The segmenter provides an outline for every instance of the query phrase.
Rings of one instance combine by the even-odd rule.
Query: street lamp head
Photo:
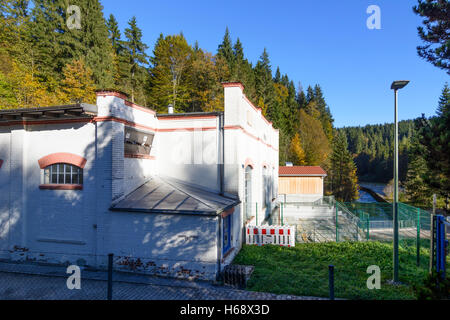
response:
[[[400,89],[406,86],[409,82],[408,80],[400,80],[398,81],[394,81],[391,86],[391,89],[396,90]]]

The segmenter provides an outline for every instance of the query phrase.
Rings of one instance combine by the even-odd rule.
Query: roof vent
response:
[[[286,166],[288,167],[292,167],[293,165],[293,163],[291,162],[286,162]]]
[[[172,104],[169,104],[168,107],[168,112],[169,114],[173,114],[174,113],[174,109]]]

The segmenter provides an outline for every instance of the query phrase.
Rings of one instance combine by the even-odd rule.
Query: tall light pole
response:
[[[410,82],[405,80],[399,81],[394,81],[390,87],[394,90],[395,102],[395,108],[394,119],[395,123],[394,152],[394,188],[393,211],[393,236],[394,240],[393,249],[393,281],[398,283],[398,270],[399,266],[398,247],[399,234],[398,225],[398,122],[397,91],[405,86]]]

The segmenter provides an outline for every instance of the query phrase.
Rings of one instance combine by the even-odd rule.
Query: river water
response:
[[[381,195],[385,195],[383,191],[386,185],[387,184],[379,183],[361,182],[360,185],[362,186],[370,189]],[[359,193],[360,196],[357,202],[366,202],[370,203],[373,202],[377,202],[371,195],[365,192],[360,190]]]

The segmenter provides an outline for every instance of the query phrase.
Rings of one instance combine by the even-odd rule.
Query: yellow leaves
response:
[[[258,101],[258,108],[259,106],[262,110],[262,115],[265,116],[266,116],[267,110],[267,106],[266,106],[262,97],[260,97]]]
[[[275,98],[278,104],[281,105],[284,103],[289,95],[289,92],[287,88],[283,85],[278,83],[274,83],[275,94]]]
[[[315,119],[319,119],[320,115],[320,113],[317,108],[317,105],[315,101],[311,101],[306,107],[306,113]]]
[[[296,133],[294,137],[291,142],[290,149],[290,153],[292,154],[293,162],[296,165],[305,165],[306,163],[306,156],[305,152],[302,147],[299,133]]]
[[[34,74],[32,68],[31,70],[22,65],[19,65],[16,61],[12,61],[11,65],[12,67],[12,72],[6,75],[6,78],[12,89],[15,99],[15,104],[8,107],[23,108],[28,108],[56,104],[57,100],[56,96],[48,93],[44,84],[40,82]]]
[[[228,71],[227,67],[220,58],[214,56],[208,52],[203,52],[200,48],[194,55],[189,70],[187,70],[188,76],[186,80],[189,88],[191,102],[194,107],[191,111],[203,111],[207,112],[216,111],[223,111],[223,89],[221,85],[221,80]]]
[[[92,77],[92,72],[90,68],[86,67],[84,61],[80,59],[81,60],[75,60],[68,64],[63,70],[64,78],[63,78],[59,92],[59,99],[64,103],[73,103],[77,102],[94,103],[96,99],[95,92],[95,86]]]
[[[82,60],[76,60],[69,64],[64,69],[64,78],[60,84],[56,83],[53,79],[46,79],[46,82],[41,81],[32,68],[28,67],[13,60],[2,57],[2,61],[9,63],[3,65],[1,72],[1,79],[2,90],[0,90],[0,108],[29,108],[79,102],[94,103],[96,99],[94,84],[92,78],[92,71],[86,67]]]
[[[303,148],[305,152],[306,157],[306,163],[309,165],[322,165],[326,162],[327,158],[331,151],[328,139],[325,134],[322,126],[321,122],[308,114],[301,108],[299,116],[300,123],[299,124],[299,133]]]

